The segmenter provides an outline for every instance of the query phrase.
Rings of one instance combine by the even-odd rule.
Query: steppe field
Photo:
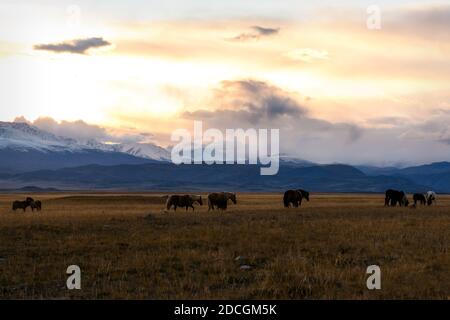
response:
[[[310,202],[304,202],[300,209],[283,209],[281,194],[238,194],[237,205],[230,204],[227,212],[207,212],[207,205],[197,206],[195,212],[179,209],[166,214],[161,194],[57,194],[0,194],[0,299],[414,299],[450,299],[450,196],[440,196],[436,206],[412,208],[384,208],[384,195],[326,194],[312,194]],[[43,210],[39,213],[11,211],[12,200],[23,200],[27,195],[43,201]],[[366,267],[377,264],[381,269],[382,290],[368,290],[366,286]],[[81,290],[68,290],[66,285],[68,265],[78,265],[81,269]]]

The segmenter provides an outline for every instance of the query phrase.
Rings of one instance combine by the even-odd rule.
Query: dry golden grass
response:
[[[239,194],[237,206],[231,205],[226,213],[208,213],[206,206],[196,208],[195,213],[183,211],[166,213],[162,211],[164,201],[156,194],[54,194],[34,196],[43,200],[43,211],[39,213],[13,213],[10,208],[11,200],[24,198],[26,195],[0,195],[0,298],[7,299],[13,298],[150,299],[402,299],[416,298],[445,299],[450,298],[450,197],[440,197],[437,206],[413,209],[407,208],[383,208],[383,195],[316,195],[300,209],[282,209],[281,194]],[[373,264],[380,265],[382,272],[382,291],[369,291],[366,287],[366,267]],[[82,290],[66,290],[66,268],[73,264],[80,265],[82,272]],[[245,256],[252,270],[240,270],[236,256]]]

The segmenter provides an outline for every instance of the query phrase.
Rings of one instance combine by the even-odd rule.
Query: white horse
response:
[[[425,195],[427,202],[428,205],[432,205],[433,201],[434,201],[435,204],[436,202],[436,197],[437,197],[435,192],[433,191],[428,191]]]

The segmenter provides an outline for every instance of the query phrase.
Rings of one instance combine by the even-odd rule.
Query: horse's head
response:
[[[197,200],[197,201],[202,207],[203,203],[202,198],[200,195]]]
[[[231,201],[235,204],[237,203],[236,194],[234,193],[230,193],[229,199],[231,199]]]
[[[306,192],[306,191],[302,193],[303,197],[308,201],[309,201],[309,192]]]
[[[35,201],[34,200],[34,199],[30,197],[27,197],[26,200],[26,202],[30,203]]]

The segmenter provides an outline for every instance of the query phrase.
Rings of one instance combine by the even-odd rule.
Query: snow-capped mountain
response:
[[[36,170],[54,169],[92,165],[100,165],[107,166],[151,163],[170,160],[170,152],[154,144],[105,144],[95,140],[79,141],[65,137],[58,136],[26,123],[18,123],[0,122],[0,174],[11,174]]]
[[[105,144],[93,139],[83,142],[68,138],[55,135],[28,124],[26,123],[18,123],[0,122],[0,149],[10,148],[19,151],[24,151],[31,150],[43,152],[77,152],[85,150],[91,150],[109,152],[116,152],[125,153],[136,157],[161,161],[170,161],[170,153],[165,149],[154,144],[148,143]]]
[[[26,151],[31,149],[44,152],[51,151],[74,151],[83,149],[83,146],[79,144],[76,140],[57,136],[24,123],[18,123],[0,122],[0,149],[11,148],[20,151]]]

